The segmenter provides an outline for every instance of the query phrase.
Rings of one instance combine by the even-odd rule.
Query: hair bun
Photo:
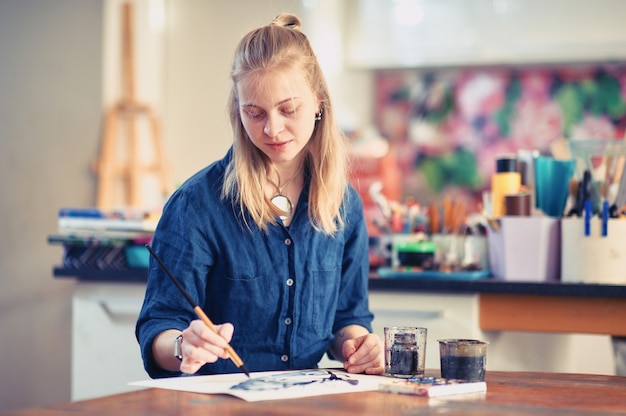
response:
[[[296,15],[289,13],[282,13],[275,18],[271,23],[271,25],[275,25],[287,28],[296,30],[300,30],[302,25],[300,19]]]

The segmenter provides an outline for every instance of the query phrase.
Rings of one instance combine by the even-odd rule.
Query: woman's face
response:
[[[305,80],[297,71],[275,71],[261,76],[253,76],[237,85],[240,106],[239,110],[243,125],[253,144],[271,159],[277,165],[292,161],[298,156],[311,137],[315,126],[315,115],[319,110],[319,103],[315,95]]]

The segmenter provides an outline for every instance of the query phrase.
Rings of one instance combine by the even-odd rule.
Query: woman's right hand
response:
[[[229,355],[225,349],[232,338],[234,327],[231,323],[225,323],[220,325],[216,325],[218,332],[217,334],[210,329],[200,320],[194,320],[190,324],[182,333],[181,353],[183,358],[179,368],[181,372],[189,374],[195,374],[204,364],[216,362],[219,358],[228,359]]]

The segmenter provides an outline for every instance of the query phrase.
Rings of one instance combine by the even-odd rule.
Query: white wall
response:
[[[346,19],[345,3],[332,0],[280,0],[223,2],[218,0],[133,0],[135,12],[136,72],[137,98],[155,108],[163,124],[163,139],[172,168],[173,181],[176,186],[209,163],[223,156],[233,141],[227,110],[227,101],[231,85],[229,76],[234,50],[241,36],[251,29],[269,23],[278,13],[289,12],[297,14],[303,20],[303,30],[309,37],[324,69],[340,122],[348,128],[366,126],[370,123],[373,92],[372,73],[366,70],[349,70],[345,68],[343,56],[344,34],[341,30]],[[126,0],[106,0],[103,86],[104,104],[110,106],[120,97],[119,60],[119,7]],[[155,28],[153,15],[163,12],[163,28]]]
[[[343,2],[334,0],[278,0],[225,2],[217,0],[171,0],[167,2],[167,32],[164,104],[165,135],[168,154],[174,166],[174,180],[178,184],[210,162],[222,157],[233,141],[226,107],[230,86],[229,73],[235,47],[241,36],[251,29],[268,23],[281,12],[291,12],[300,16],[303,21],[303,31],[309,38],[323,66],[340,121],[346,124],[368,125],[370,118],[372,95],[371,72],[362,70],[344,70],[342,54],[343,35],[340,30],[345,19]]]
[[[0,355],[0,411],[68,400],[70,393],[70,321],[72,280],[53,279],[51,268],[60,261],[61,249],[47,245],[47,235],[56,231],[56,211],[63,206],[82,206],[92,204],[94,195],[94,178],[90,171],[90,164],[97,151],[101,113],[101,43],[102,7],[101,0],[1,0],[0,5],[0,193]]]

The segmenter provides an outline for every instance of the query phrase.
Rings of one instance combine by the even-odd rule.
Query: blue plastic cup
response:
[[[543,156],[537,156],[535,159],[535,185],[536,207],[540,209],[545,215],[552,217],[562,217],[564,213],[569,191],[569,182],[575,170],[575,160],[558,160],[551,157]]]

